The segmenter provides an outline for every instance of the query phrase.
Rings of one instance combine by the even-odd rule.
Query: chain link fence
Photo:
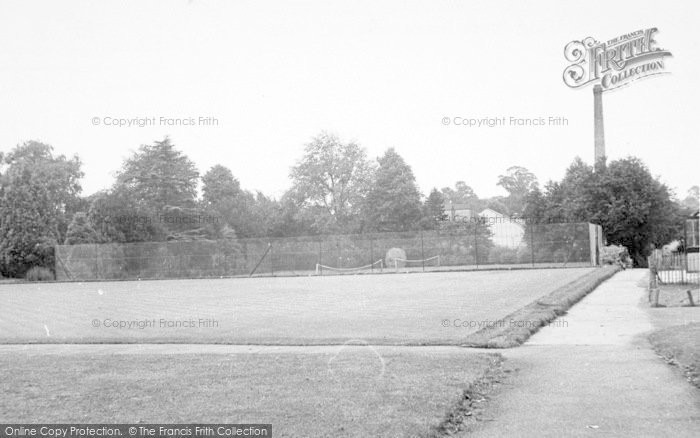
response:
[[[281,238],[257,238],[213,241],[209,240],[96,244],[58,245],[55,250],[57,279],[70,281],[181,278],[210,278],[248,276],[282,276],[323,275],[345,273],[410,272],[525,267],[591,266],[597,264],[599,244],[599,227],[585,223],[533,224],[496,223],[482,226],[467,226],[448,231],[420,231],[410,232],[312,236]]]

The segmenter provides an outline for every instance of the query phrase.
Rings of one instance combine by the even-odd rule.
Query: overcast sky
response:
[[[196,163],[201,174],[217,163],[229,167],[244,187],[278,197],[289,187],[288,173],[310,138],[324,129],[360,143],[374,159],[393,146],[413,168],[422,192],[464,180],[482,197],[503,194],[495,181],[512,164],[527,167],[542,181],[561,178],[576,155],[591,163],[593,154],[593,100],[591,87],[573,91],[562,83],[562,72],[568,64],[562,50],[569,41],[590,36],[603,41],[640,29],[658,26],[657,45],[674,53],[665,63],[671,74],[649,78],[603,96],[607,150],[610,160],[635,154],[682,197],[690,186],[698,183],[700,93],[698,85],[700,8],[697,2],[624,1],[310,1],[12,1],[0,0],[0,151],[7,151],[23,141],[35,139],[51,144],[60,154],[78,154],[84,163],[84,195],[109,187],[120,164],[139,146],[167,136]],[[566,117],[569,126],[473,128],[442,124],[442,118],[524,117]],[[197,123],[200,116],[218,118],[218,126],[159,126],[160,118],[194,118]],[[105,126],[105,119],[156,117],[156,126],[138,127]]]

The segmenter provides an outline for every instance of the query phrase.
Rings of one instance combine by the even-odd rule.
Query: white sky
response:
[[[359,142],[373,158],[394,146],[413,168],[422,192],[464,180],[482,197],[502,194],[496,177],[514,164],[529,168],[542,181],[560,178],[576,155],[591,163],[593,152],[592,89],[571,90],[560,79],[567,64],[562,51],[569,41],[590,36],[603,41],[641,28],[658,27],[657,44],[675,55],[665,61],[672,74],[651,78],[604,95],[607,152],[610,159],[638,155],[682,197],[697,180],[700,55],[697,28],[700,18],[699,2],[623,1],[296,1],[0,1],[0,150],[7,151],[24,140],[37,139],[52,144],[59,153],[79,155],[84,162],[84,195],[108,187],[123,160],[140,145],[167,136],[196,163],[202,174],[215,163],[229,167],[245,188],[279,197],[289,186],[288,171],[302,153],[304,143],[323,129]],[[564,117],[570,121],[567,127],[519,127],[473,128],[442,125],[442,117],[502,117]],[[134,127],[92,126],[92,117],[107,118],[214,116],[219,120],[219,127]]]

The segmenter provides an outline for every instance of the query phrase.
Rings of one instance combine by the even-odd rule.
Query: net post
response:
[[[369,240],[370,246],[370,257],[371,267],[370,269],[373,274],[374,271],[373,266],[375,262],[373,262],[374,258],[373,253],[373,240],[370,236]]]

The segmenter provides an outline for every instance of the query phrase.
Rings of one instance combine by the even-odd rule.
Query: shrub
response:
[[[601,248],[600,254],[601,264],[614,264],[618,265],[631,266],[631,260],[629,256],[629,253],[627,248],[623,246],[613,245],[609,245]]]
[[[25,275],[25,279],[29,281],[51,281],[55,280],[53,272],[49,269],[44,267],[34,266],[27,271]]]

